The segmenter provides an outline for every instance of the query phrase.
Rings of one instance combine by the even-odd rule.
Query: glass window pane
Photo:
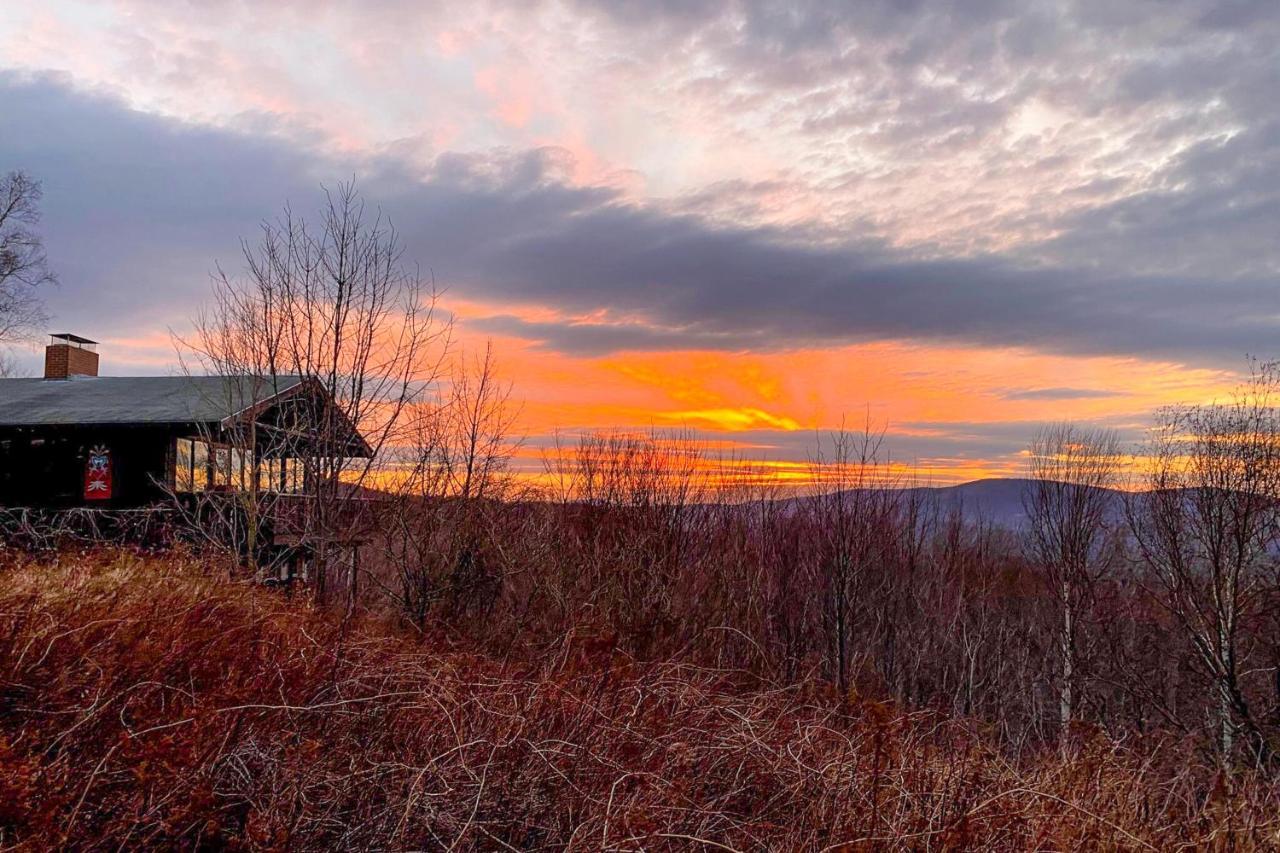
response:
[[[193,492],[194,480],[192,466],[192,440],[178,437],[175,442],[175,474],[174,487],[177,492]]]
[[[192,479],[193,485],[192,492],[203,492],[209,487],[207,467],[209,459],[208,446],[205,442],[198,440],[193,440],[192,468],[194,473]]]

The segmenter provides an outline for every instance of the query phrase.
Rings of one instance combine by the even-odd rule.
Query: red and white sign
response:
[[[112,463],[109,449],[104,446],[96,446],[90,450],[85,469],[84,486],[84,500],[109,500],[112,496]]]

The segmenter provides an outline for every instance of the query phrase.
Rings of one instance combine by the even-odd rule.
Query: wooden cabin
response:
[[[0,507],[59,510],[80,507],[131,509],[171,500],[173,495],[242,490],[256,477],[258,490],[306,494],[317,454],[348,458],[369,457],[369,446],[319,383],[295,376],[99,376],[96,342],[75,335],[58,333],[48,341],[43,378],[0,379]]]

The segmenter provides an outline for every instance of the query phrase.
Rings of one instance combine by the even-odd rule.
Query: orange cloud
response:
[[[791,418],[773,414],[753,407],[725,408],[683,411],[661,412],[655,413],[661,420],[702,429],[731,432],[740,430],[773,429],[788,431],[794,431],[802,428],[798,422]]]

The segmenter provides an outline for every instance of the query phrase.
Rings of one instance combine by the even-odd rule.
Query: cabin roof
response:
[[[221,422],[297,388],[304,381],[298,376],[281,376],[266,378],[219,376],[102,377],[74,376],[66,379],[0,379],[0,426],[44,426],[101,424],[128,425],[188,424]]]

